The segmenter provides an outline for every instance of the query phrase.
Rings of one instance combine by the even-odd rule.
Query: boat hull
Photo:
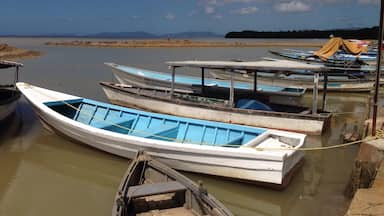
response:
[[[225,108],[214,108],[205,106],[201,104],[185,103],[168,99],[162,99],[143,93],[138,93],[134,90],[130,91],[129,88],[125,89],[110,85],[102,84],[103,89],[108,99],[113,103],[130,107],[135,107],[155,112],[208,120],[215,121],[261,127],[300,132],[316,135],[321,134],[325,125],[330,117],[311,117],[311,115],[306,115],[252,110],[245,110]]]
[[[181,170],[225,177],[238,180],[265,183],[273,187],[280,188],[287,186],[290,180],[291,174],[300,163],[304,155],[302,151],[288,151],[289,154],[282,153],[274,154],[247,148],[229,148],[183,144],[174,145],[177,143],[170,144],[164,141],[147,139],[139,137],[134,137],[96,128],[80,123],[61,115],[44,105],[44,103],[37,102],[33,99],[35,92],[28,92],[29,89],[24,89],[23,83],[18,85],[42,121],[47,125],[60,134],[77,141],[112,154],[131,159],[134,158],[138,151],[145,151],[152,156],[169,166],[176,169]],[[276,135],[281,135],[294,134],[288,132],[269,130]],[[302,138],[301,145],[303,144],[305,136],[301,134],[297,136]],[[64,99],[77,99],[69,96]],[[52,92],[44,92],[46,95]]]
[[[158,89],[166,90],[171,88],[171,77],[169,74],[169,80],[157,79],[140,73],[140,69],[137,71],[128,72],[120,69],[120,65],[111,64],[112,72],[117,81],[122,84],[131,85],[147,88],[151,88],[155,87]],[[278,86],[272,85],[268,85],[268,87],[262,88],[258,88],[257,94],[262,95],[267,95],[272,98],[274,97],[279,98],[280,101],[281,96],[288,96],[296,101],[300,100],[301,96],[305,93],[306,89],[301,87],[297,88],[288,89],[282,88]],[[174,82],[174,89],[177,91],[183,91],[187,93],[202,93],[204,90],[201,84],[189,84],[187,80],[183,82]],[[206,81],[204,88],[215,88],[215,91],[219,91],[228,92],[228,89],[229,88],[215,85],[211,85],[216,81]],[[248,83],[244,82],[243,84],[239,83],[239,88],[236,88],[236,82],[235,85],[236,91],[245,92],[253,92],[253,87]],[[244,86],[248,86],[247,88]]]
[[[203,185],[198,185],[183,175],[151,157],[145,153],[139,152],[138,154],[130,164],[121,182],[115,197],[115,200],[112,211],[112,216],[134,215],[137,213],[150,213],[154,208],[162,215],[194,215],[198,216],[202,215],[223,216],[233,216],[233,214],[219,201],[207,192]],[[150,200],[157,203],[151,205],[150,201],[143,205],[142,202],[144,197],[157,196],[157,200]],[[169,196],[160,196],[175,193],[171,198],[173,205],[169,204]],[[135,199],[141,199],[141,204],[135,203]]]
[[[0,101],[0,122],[3,122],[15,112],[17,104],[17,100],[18,100],[20,96],[20,92],[16,90],[12,89],[1,89],[0,92],[0,94],[5,93],[7,96],[3,98]]]

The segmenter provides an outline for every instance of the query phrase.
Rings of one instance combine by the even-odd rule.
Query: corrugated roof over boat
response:
[[[23,67],[23,64],[16,62],[4,60],[0,60],[0,69],[4,68],[17,67]]]
[[[234,61],[205,61],[191,60],[189,61],[170,61],[166,62],[167,65],[175,67],[194,67],[214,69],[233,70],[239,69],[248,70],[304,70],[321,71],[325,69],[324,65],[316,64],[312,64],[302,63],[294,61],[284,60],[276,60],[272,61],[268,60],[252,61],[240,61],[242,62]],[[231,72],[236,72],[235,70]]]

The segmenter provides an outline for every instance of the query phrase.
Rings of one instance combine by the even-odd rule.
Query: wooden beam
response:
[[[203,94],[205,91],[205,74],[204,67],[202,67],[201,70],[201,90]]]
[[[175,73],[176,67],[172,66],[172,73],[171,88],[171,96],[173,96],[174,92],[175,78]]]
[[[317,72],[315,72],[314,75],[314,85],[313,92],[312,111],[312,115],[313,115],[317,114],[317,110],[318,96],[319,77],[319,73]]]
[[[322,74],[324,74],[323,87],[323,96],[322,111],[325,111],[326,107],[326,96],[327,92],[328,78],[328,72],[326,71]]]
[[[233,73],[229,73],[231,74],[230,79],[230,93],[229,102],[231,107],[234,107],[234,75]]]
[[[381,61],[382,49],[381,51],[383,44],[382,46],[383,36],[383,21],[384,5],[384,0],[381,0],[380,15],[379,37],[378,42],[378,49],[377,60],[376,67],[377,65],[375,85],[373,113],[372,130],[372,136],[375,136],[376,134],[376,127],[378,103],[378,99],[380,75]]]
[[[257,92],[257,72],[255,69],[254,74],[254,92]]]

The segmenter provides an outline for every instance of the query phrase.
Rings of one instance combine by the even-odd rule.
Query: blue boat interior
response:
[[[200,120],[146,112],[113,105],[86,99],[75,100],[48,102],[44,104],[55,111],[75,121],[97,128],[123,134],[152,139],[194,144],[230,147],[238,147],[250,141],[266,131],[266,129],[249,127],[245,126]]]
[[[116,66],[116,68],[127,73],[131,73],[137,75],[139,74],[146,77],[151,77],[152,79],[156,79],[164,81],[171,81],[171,75],[166,73],[159,72],[142,69],[131,67],[120,65]],[[277,92],[304,93],[306,89],[300,88],[289,88],[277,86],[257,84],[258,91],[273,92]],[[180,75],[175,75],[175,83],[180,83],[201,86],[201,78],[199,77]],[[205,86],[214,86],[219,87],[230,88],[230,80],[221,80],[205,78]],[[234,86],[237,89],[253,90],[253,84],[246,82],[235,82]]]
[[[253,99],[241,99],[237,101],[235,106],[236,108],[245,109],[260,110],[269,111],[273,111],[272,108],[265,104],[257,100]]]

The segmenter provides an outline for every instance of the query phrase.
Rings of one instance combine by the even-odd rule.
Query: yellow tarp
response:
[[[364,46],[358,43],[352,42],[347,40],[343,40],[343,39],[339,37],[335,37],[335,38],[330,39],[327,43],[322,46],[322,48],[315,52],[313,54],[319,57],[323,60],[325,60],[336,53],[339,49],[342,49],[349,53],[356,55],[357,55],[361,53],[366,53],[368,50],[367,46]]]

